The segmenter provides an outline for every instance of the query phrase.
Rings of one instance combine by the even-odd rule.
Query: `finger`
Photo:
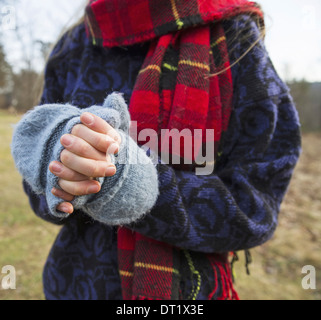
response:
[[[121,142],[121,138],[117,131],[109,124],[106,121],[99,117],[91,113],[87,112],[86,112],[82,114],[80,118],[81,122],[89,128],[99,133],[107,134],[116,141],[120,144]]]
[[[73,205],[71,203],[67,202],[62,202],[64,203],[59,204],[56,209],[59,211],[64,212],[68,214],[72,214],[74,210]]]
[[[67,167],[63,164],[62,163],[57,161],[54,161],[49,164],[49,170],[56,176],[63,179],[71,181],[81,181],[86,180],[89,178],[88,177],[77,172]]]
[[[118,152],[119,146],[120,145],[116,143],[114,139],[112,139],[109,135],[101,133],[96,132],[92,130],[84,125],[80,124],[74,126],[72,130],[71,134],[82,139],[88,143],[94,148],[99,151],[105,153],[114,153]]]
[[[105,161],[106,159],[106,153],[101,152],[96,149],[90,145],[87,141],[83,140],[83,139],[71,134],[66,134],[61,137],[61,143],[66,149],[75,154],[82,157],[95,160]]]
[[[59,184],[60,188],[69,194],[76,196],[88,195],[97,193],[100,191],[101,187],[98,181],[94,180],[90,180],[82,181],[77,182],[60,179]]]
[[[81,157],[72,153],[66,149],[64,149],[61,154],[60,157],[61,162],[68,168],[88,177],[94,177],[92,178],[111,176],[116,173],[116,166],[106,161],[98,161]]]
[[[54,187],[51,191],[53,195],[55,195],[57,197],[61,198],[63,200],[70,202],[74,199],[74,196],[64,191],[65,190],[58,189]]]

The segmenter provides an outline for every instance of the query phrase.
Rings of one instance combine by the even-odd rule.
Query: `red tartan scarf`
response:
[[[161,136],[161,129],[189,129],[192,133],[197,129],[202,131],[201,139],[194,138],[188,147],[200,151],[205,143],[215,143],[215,152],[223,134],[227,129],[232,107],[233,85],[225,35],[221,21],[242,13],[256,14],[262,18],[262,12],[255,3],[244,0],[91,0],[86,10],[86,24],[87,32],[94,44],[107,47],[124,46],[150,41],[150,47],[135,84],[129,107],[132,121],[137,121],[138,133],[144,129],[153,129]],[[119,228],[118,235],[119,268],[124,299],[180,299],[179,282],[184,275],[180,274],[178,259],[180,249],[148,238],[124,228]],[[215,277],[219,272],[222,282],[221,298],[237,298],[232,286],[228,261],[223,262],[218,260],[216,255],[207,255],[208,261],[212,265]],[[171,151],[185,160],[195,161],[194,152],[191,159],[186,159],[183,142],[178,150]],[[197,275],[191,256],[186,250],[185,256],[192,273]],[[214,128],[214,135],[211,142],[206,136],[205,130]],[[157,149],[162,154],[163,148],[161,139]],[[197,285],[190,297],[196,297]],[[215,293],[215,283],[212,291],[209,300]]]

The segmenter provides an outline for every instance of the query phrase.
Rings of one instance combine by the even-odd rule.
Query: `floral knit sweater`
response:
[[[279,78],[269,58],[263,42],[259,41],[247,55],[232,67],[234,94],[233,110],[227,133],[222,146],[222,154],[213,174],[206,176],[198,176],[191,172],[177,171],[165,164],[157,164],[159,195],[151,212],[138,222],[128,227],[146,236],[190,251],[196,268],[204,253],[226,254],[227,252],[248,249],[262,244],[271,238],[277,226],[279,209],[301,150],[299,120],[287,87]],[[117,260],[117,228],[96,221],[80,210],[62,220],[55,217],[51,214],[45,197],[37,195],[24,180],[24,188],[30,199],[31,207],[38,216],[50,222],[63,225],[48,257],[43,276],[44,290],[47,299],[122,299]],[[102,104],[107,94],[116,91],[124,94],[125,100],[129,102],[134,84],[148,48],[147,44],[121,48],[105,49],[93,46],[87,39],[84,26],[80,25],[70,34],[64,36],[55,47],[47,66],[45,76],[45,86],[41,104],[56,103],[70,103],[81,108]],[[224,22],[231,62],[236,61],[259,36],[259,30],[247,15]],[[203,271],[201,285],[196,299],[206,299],[206,284],[218,280],[217,287],[223,286],[213,273]],[[182,290],[187,292],[193,285],[187,281],[183,285]]]

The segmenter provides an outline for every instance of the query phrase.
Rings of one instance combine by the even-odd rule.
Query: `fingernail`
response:
[[[95,185],[92,185],[88,187],[87,192],[89,194],[91,194],[98,193],[100,189],[99,186]]]
[[[59,211],[60,211],[70,214],[73,212],[71,211],[69,206],[67,205],[61,204],[59,207]]]
[[[56,162],[55,162],[51,164],[51,169],[53,172],[60,173],[62,170],[62,165]]]
[[[111,176],[115,175],[116,171],[116,167],[112,165],[113,166],[109,166],[106,170],[105,175],[107,176]]]
[[[74,140],[72,136],[70,135],[64,135],[61,140],[63,145],[67,147],[68,147],[72,144]]]
[[[92,125],[94,121],[94,117],[92,115],[88,113],[84,113],[82,117],[82,122],[87,125]]]
[[[107,153],[108,154],[113,154],[117,153],[119,149],[119,145],[116,143],[111,144],[108,148]]]

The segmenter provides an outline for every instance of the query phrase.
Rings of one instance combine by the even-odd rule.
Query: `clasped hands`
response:
[[[121,137],[115,129],[104,120],[99,117],[88,112],[84,112],[80,117],[81,123],[73,127],[71,134],[66,134],[62,136],[60,141],[64,148],[60,156],[60,161],[54,161],[50,163],[49,170],[59,178],[59,187],[62,189],[53,188],[51,193],[65,201],[58,205],[57,210],[70,214],[72,213],[74,209],[71,203],[75,196],[94,194],[99,192],[101,188],[100,183],[93,178],[107,177],[115,175],[116,171],[116,167],[111,161],[110,154],[118,153],[121,142]]]

